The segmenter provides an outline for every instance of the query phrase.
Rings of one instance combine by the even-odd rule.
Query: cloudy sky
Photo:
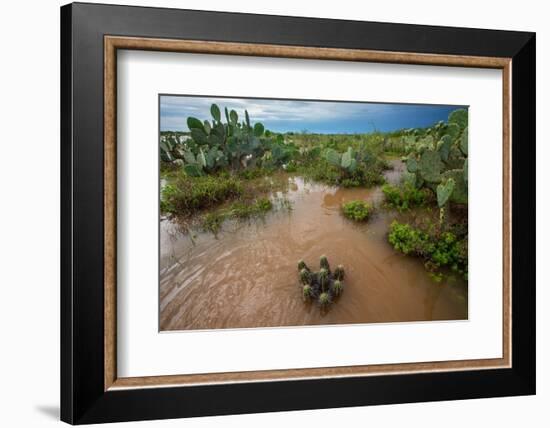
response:
[[[215,102],[220,108],[223,116],[223,108],[234,109],[239,115],[239,120],[244,119],[244,110],[247,109],[252,123],[261,121],[267,129],[278,132],[299,131],[305,130],[315,133],[366,133],[374,130],[387,131],[406,128],[429,126],[440,120],[446,120],[450,112],[459,107],[453,106],[367,103],[279,100],[240,98],[224,98],[162,95],[160,101],[160,131],[188,131],[186,120],[190,115],[202,120],[211,120],[210,105]]]

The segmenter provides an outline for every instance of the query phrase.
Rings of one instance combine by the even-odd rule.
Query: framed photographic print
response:
[[[75,424],[535,394],[535,37],[532,33],[74,3],[61,8],[62,158],[61,420]]]

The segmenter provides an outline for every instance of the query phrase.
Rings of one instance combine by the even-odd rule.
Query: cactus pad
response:
[[[467,126],[468,122],[468,111],[465,109],[458,109],[450,113],[448,120],[449,124],[455,124],[457,125],[461,128],[459,129],[463,129]]]
[[[466,127],[463,132],[460,142],[460,149],[464,155],[468,156],[468,127]]]
[[[212,104],[211,107],[210,111],[214,120],[218,121],[218,123],[221,119],[221,113],[219,108],[216,104]]]
[[[452,194],[455,187],[455,182],[453,178],[448,178],[445,183],[442,183],[437,186],[437,198],[438,206],[441,208],[445,206]]]
[[[441,160],[439,153],[435,151],[429,150],[425,150],[420,159],[419,166],[419,170],[421,175],[423,179],[429,182],[435,183],[440,181],[440,173],[443,166]]]
[[[408,172],[413,173],[415,173],[418,169],[418,164],[415,158],[411,156],[406,160],[406,164]]]
[[[468,204],[468,189],[463,179],[464,175],[464,169],[455,169],[444,172],[441,176],[444,181],[450,178],[454,179],[455,185],[453,191],[450,197],[450,201],[459,204]]]

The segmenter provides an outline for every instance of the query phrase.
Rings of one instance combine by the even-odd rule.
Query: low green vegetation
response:
[[[352,220],[361,222],[368,220],[372,213],[373,209],[372,205],[367,202],[360,200],[354,200],[342,204],[342,211],[344,216]]]
[[[436,271],[441,268],[449,268],[453,271],[462,274],[467,280],[468,256],[467,237],[459,237],[454,233],[449,231],[443,232],[436,229],[425,230],[395,221],[391,224],[388,236],[388,240],[395,250],[407,255],[412,255],[420,257],[424,259],[426,268],[431,271]]]
[[[173,214],[188,214],[209,208],[215,207],[228,200],[237,198],[243,195],[244,189],[240,181],[233,177],[229,176],[213,176],[191,177],[181,174],[163,187],[161,195],[161,211]]]
[[[266,198],[260,198],[250,203],[237,202],[230,206],[229,214],[233,217],[244,219],[249,218],[253,216],[265,213],[271,210],[273,206],[272,202]]]
[[[406,182],[398,186],[394,185],[386,184],[382,186],[382,190],[385,197],[385,201],[388,206],[398,209],[400,211],[405,211],[411,208],[425,205],[429,197],[428,193],[423,189],[418,189],[410,183]]]

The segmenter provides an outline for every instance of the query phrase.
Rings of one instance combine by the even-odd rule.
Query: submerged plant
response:
[[[342,265],[338,265],[334,272],[334,278],[340,281],[343,281],[345,275],[344,266]]]
[[[310,271],[305,268],[303,268],[300,272],[300,279],[303,285],[304,284],[310,284],[311,282],[311,275]]]
[[[302,260],[301,259],[298,263],[298,270],[301,271],[303,270],[301,269],[305,269],[309,271],[311,270],[307,267],[307,266],[305,262]]]
[[[332,287],[333,294],[336,296],[339,296],[343,291],[343,283],[339,280],[335,280]]]
[[[326,270],[328,274],[330,271],[330,266],[327,257],[324,255],[320,257],[320,267]]]
[[[304,300],[309,300],[313,298],[313,290],[311,286],[309,285],[304,285],[302,291],[303,296]]]
[[[343,265],[338,265],[332,273],[330,270],[330,266],[327,256],[320,256],[320,270],[317,272],[312,272],[303,260],[298,261],[298,267],[301,291],[304,300],[315,300],[319,303],[321,307],[326,307],[333,302],[335,298],[342,294],[344,287],[343,281],[345,273]]]
[[[328,292],[324,292],[320,294],[319,298],[319,302],[321,306],[327,306],[331,301],[330,296]]]
[[[329,278],[329,273],[327,269],[323,268],[321,268],[318,275],[319,279],[320,286],[322,291],[324,292],[326,289],[328,284]]]

